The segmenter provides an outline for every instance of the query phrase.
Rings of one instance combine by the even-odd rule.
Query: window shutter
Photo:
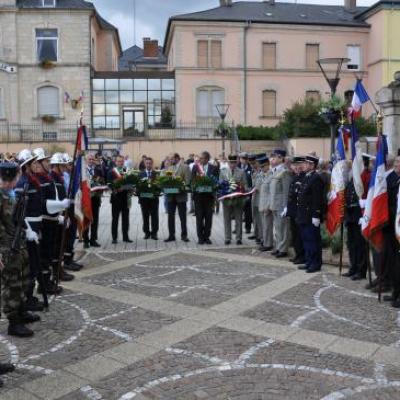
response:
[[[59,116],[60,112],[59,111],[59,92],[58,88],[50,86],[46,86],[38,89],[38,115],[41,116],[46,115],[55,116]]]
[[[213,40],[212,42],[211,40],[211,67],[214,68],[221,68],[222,66],[222,42],[218,40],[218,41]]]
[[[263,116],[266,117],[275,117],[276,115],[276,92],[271,90],[267,90],[263,92]]]
[[[264,69],[276,69],[276,43],[263,43],[263,65]]]
[[[361,59],[361,51],[360,46],[354,46],[350,45],[348,46],[347,47],[347,56],[350,60],[348,63],[347,68],[351,70],[356,70],[360,69]]]
[[[317,69],[317,62],[319,58],[319,45],[317,44],[307,44],[306,47],[306,68],[314,70]]]
[[[319,102],[321,100],[321,96],[319,91],[307,91],[306,94],[306,98],[307,100],[311,100],[315,102]]]
[[[204,90],[201,90],[197,92],[197,111],[198,117],[207,117],[208,115],[208,91]]]
[[[207,68],[208,66],[208,41],[205,41],[202,40],[198,41],[198,67],[203,68]]]
[[[210,115],[214,117],[219,117],[219,114],[217,108],[216,110],[216,105],[219,104],[223,104],[224,102],[224,91],[220,90],[213,90],[212,93],[212,98],[211,105],[212,109],[211,110]]]

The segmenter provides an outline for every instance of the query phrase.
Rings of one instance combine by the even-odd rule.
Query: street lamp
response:
[[[222,152],[224,159],[225,157],[225,140],[227,132],[227,131],[224,125],[227,114],[230,107],[230,104],[216,104],[216,108],[221,119],[221,129],[220,131],[222,139]]]
[[[317,63],[322,73],[330,88],[331,92],[331,99],[335,96],[338,85],[340,81],[340,75],[342,68],[343,64],[349,62],[350,60],[349,58],[345,58],[327,58],[319,59]],[[329,122],[330,126],[331,142],[331,158],[335,153],[335,129],[338,122],[338,117],[335,113],[331,113],[328,117]]]

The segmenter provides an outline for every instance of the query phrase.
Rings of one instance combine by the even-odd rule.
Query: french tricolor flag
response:
[[[364,167],[363,161],[362,150],[357,129],[355,125],[354,121],[352,121],[351,130],[351,138],[352,160],[352,172],[354,187],[359,199],[362,199],[364,192],[364,185],[362,179],[362,174]]]
[[[364,104],[371,100],[367,92],[360,79],[358,79],[355,87],[350,111],[352,115],[353,119],[361,116],[361,112],[363,104]]]
[[[87,229],[93,221],[93,217],[91,203],[91,197],[90,186],[84,152],[88,147],[88,141],[86,127],[82,125],[78,128],[77,147],[77,154],[73,186],[73,193],[75,200],[75,215],[77,219],[80,230],[83,231]]]
[[[365,212],[361,222],[362,232],[365,237],[377,251],[381,251],[383,249],[384,239],[382,229],[389,221],[388,200],[386,173],[386,163],[387,147],[386,136],[381,135],[378,141],[378,148],[375,166],[372,174],[367,198]]]

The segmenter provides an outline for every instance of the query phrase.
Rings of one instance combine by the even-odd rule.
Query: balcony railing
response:
[[[118,140],[189,140],[197,139],[202,140],[220,138],[216,131],[218,126],[217,122],[212,121],[208,122],[182,122],[176,123],[174,127],[170,124],[164,125],[159,124],[155,127],[147,127],[142,135],[142,128],[140,134],[136,134],[136,129],[124,130],[120,128],[100,129],[93,129],[89,124],[87,127],[89,136],[94,137],[103,137]],[[4,122],[0,122],[0,143],[9,143],[58,142],[74,142],[77,131],[77,124],[59,123],[16,124]]]

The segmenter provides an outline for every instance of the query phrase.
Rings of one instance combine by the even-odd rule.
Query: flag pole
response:
[[[61,270],[63,266],[67,232],[68,225],[68,221],[71,217],[70,213],[71,209],[71,205],[67,210],[64,211],[64,220],[62,232],[61,242],[60,249],[57,266],[56,285],[55,298],[57,293],[59,285],[60,279]],[[76,169],[76,162],[78,150],[79,135],[79,131],[83,126],[83,117],[84,109],[82,106],[76,137],[73,158],[73,162],[67,194],[67,199],[72,200],[72,196],[73,186]]]
[[[340,276],[342,276],[343,266],[343,262],[344,242],[344,228],[343,217],[342,220],[340,228],[340,251],[339,268],[339,272]],[[343,128],[346,121],[343,111],[341,113],[341,119],[340,124],[341,122],[341,127]],[[343,140],[343,137],[341,137],[341,140]]]

